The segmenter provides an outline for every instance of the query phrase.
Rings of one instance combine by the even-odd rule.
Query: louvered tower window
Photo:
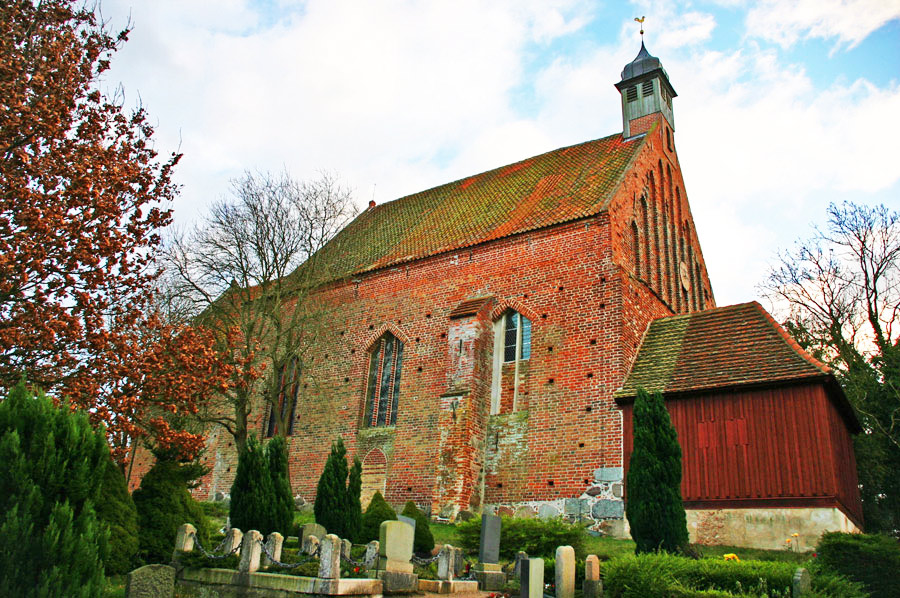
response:
[[[626,95],[626,99],[628,103],[636,101],[638,97],[637,90],[637,86],[632,86],[627,89]]]
[[[653,80],[648,80],[643,83],[642,94],[645,97],[649,96],[653,94]]]
[[[394,425],[396,421],[402,365],[403,349],[403,343],[391,333],[387,333],[375,343],[371,353],[370,360],[364,426],[371,427]]]

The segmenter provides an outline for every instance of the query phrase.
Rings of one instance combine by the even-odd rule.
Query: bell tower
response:
[[[623,120],[623,137],[627,139],[645,132],[656,119],[652,116],[660,113],[674,132],[674,122],[672,106],[672,98],[677,96],[659,59],[649,54],[642,40],[640,51],[634,60],[625,66],[621,74],[622,80],[615,84],[621,95]]]

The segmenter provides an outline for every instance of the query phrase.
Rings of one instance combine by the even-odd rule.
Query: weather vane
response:
[[[640,23],[640,33],[643,38],[644,31],[643,28],[643,24],[645,20],[645,16],[643,16],[639,18],[634,18],[634,21]]]

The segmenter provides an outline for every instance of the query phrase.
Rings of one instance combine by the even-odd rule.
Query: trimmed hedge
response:
[[[645,554],[637,556],[617,559],[604,564],[604,589],[611,598],[634,598],[648,596],[679,598],[707,596],[756,596],[765,595],[771,598],[791,596],[792,578],[797,568],[795,564],[772,561],[749,561],[731,562],[722,560],[704,559],[697,560],[668,554]],[[866,594],[859,585],[832,575],[812,574],[813,592],[810,596],[821,598],[866,598]]]
[[[434,539],[430,529],[430,519],[417,507],[413,501],[407,501],[401,514],[408,517],[413,518],[416,522],[414,538],[414,551],[418,553],[431,553],[435,545]]]
[[[360,534],[360,543],[366,543],[373,540],[379,540],[380,528],[382,522],[388,520],[397,520],[397,515],[393,508],[386,502],[381,493],[376,491],[362,517],[362,528]]]
[[[503,517],[501,526],[500,555],[508,559],[513,559],[518,551],[525,551],[531,557],[554,557],[557,546],[569,545],[573,547],[577,558],[583,559],[585,555],[583,530],[580,526],[569,524],[558,518],[547,520]],[[460,546],[469,552],[478,552],[480,540],[481,517],[456,524],[456,536]]]
[[[97,518],[109,528],[109,553],[104,563],[106,575],[124,575],[139,565],[136,559],[139,547],[138,513],[122,472],[112,459],[108,459],[103,467],[101,490],[95,509]]]
[[[900,546],[896,540],[886,536],[831,532],[823,535],[817,547],[818,560],[822,567],[844,576],[863,585],[873,598],[900,598]],[[894,575],[885,574],[892,571]]]

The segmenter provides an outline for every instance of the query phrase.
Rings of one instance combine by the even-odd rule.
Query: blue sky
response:
[[[550,150],[622,131],[619,97],[613,85],[641,45],[635,16],[645,16],[646,45],[662,61],[679,96],[674,102],[676,143],[689,198],[718,305],[752,300],[774,254],[823,221],[827,204],[848,199],[900,209],[900,0],[838,0],[667,2],[593,2],[578,0],[307,0],[219,0],[102,0],[102,11],[112,27],[122,27],[130,14],[133,31],[103,83],[111,90],[121,84],[127,105],[142,103],[156,124],[158,150],[184,152],[177,176],[183,190],[175,209],[177,225],[187,227],[228,191],[228,180],[246,170],[287,170],[302,179],[330,169],[355,189],[358,205],[386,201]]]

